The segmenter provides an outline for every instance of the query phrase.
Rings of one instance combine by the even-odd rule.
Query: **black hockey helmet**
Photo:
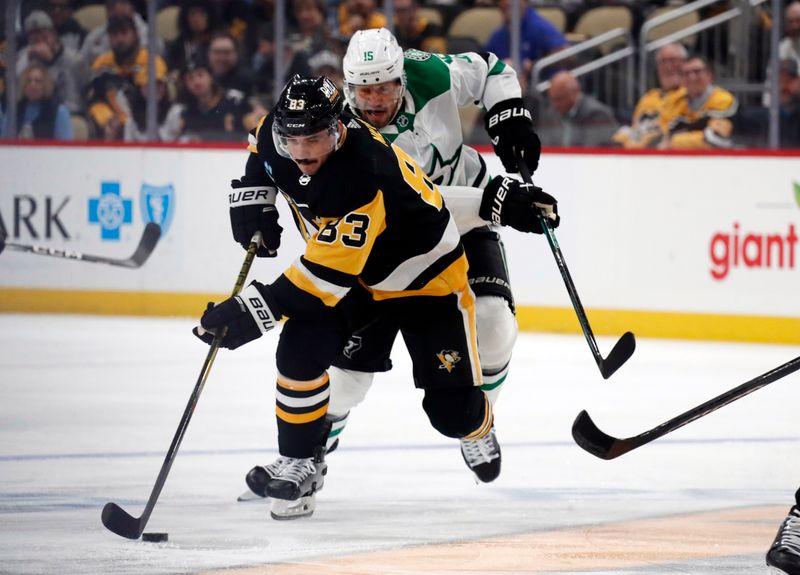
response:
[[[283,90],[273,111],[274,119],[274,128],[278,135],[286,137],[296,137],[307,136],[334,127],[342,112],[343,106],[343,99],[339,91],[333,83],[326,76],[310,77],[303,77],[296,73],[291,79]]]

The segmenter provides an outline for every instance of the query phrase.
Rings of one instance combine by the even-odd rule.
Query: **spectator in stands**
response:
[[[689,55],[683,44],[673,43],[662,47],[657,51],[655,60],[659,86],[646,92],[638,102],[634,111],[631,125],[621,127],[614,136],[614,142],[630,149],[637,149],[657,146],[661,141],[663,134],[661,128],[660,119],[665,103],[671,95],[681,88],[682,82],[682,67]]]
[[[313,55],[308,61],[312,76],[325,76],[331,80],[341,91],[344,86],[344,79],[342,65],[342,57],[332,51],[324,50]]]
[[[327,6],[325,0],[292,0],[291,7],[293,16],[298,26],[288,35],[289,46],[295,52],[304,51],[309,57],[318,52],[325,50],[331,50],[340,51],[340,47],[334,40],[326,22],[326,12]]]
[[[795,59],[785,59],[780,62],[779,88],[780,106],[780,139],[781,147],[792,148],[800,148],[800,66]]]
[[[108,21],[116,17],[127,17],[133,20],[141,46],[148,46],[148,25],[136,10],[131,0],[106,0],[106,6],[108,19],[105,25],[96,28],[88,33],[81,48],[80,56],[85,66],[91,66],[97,58],[111,50],[110,40],[108,30]],[[161,39],[157,39],[156,46],[158,54],[163,53],[163,44]]]
[[[73,17],[73,0],[47,0],[46,11],[53,23],[60,40],[63,45],[73,50],[77,53],[79,52],[87,32],[83,28]]]
[[[55,87],[57,97],[73,113],[80,113],[84,108],[84,101],[81,90],[86,74],[76,52],[62,44],[55,30],[53,22],[45,12],[37,10],[30,13],[24,21],[24,28],[28,45],[19,52],[16,63],[16,71],[19,76],[31,63],[37,62],[43,65],[47,70]]]
[[[440,27],[419,15],[417,0],[395,0],[394,4],[395,20],[395,35],[402,49],[416,49],[429,52],[440,53],[447,53],[445,38]]]
[[[274,55],[275,51],[274,30],[271,25],[265,25],[262,30],[257,49],[253,57],[252,66],[255,92],[269,109],[275,83],[274,72]],[[294,52],[286,45],[284,55],[284,62],[286,66],[284,77],[279,80],[281,87],[295,74],[308,75],[310,72],[307,55],[304,51]]]
[[[186,67],[186,63],[204,54],[207,50],[215,25],[211,8],[208,0],[187,0],[181,4],[178,19],[178,36],[166,46],[165,58],[168,68],[176,73]]]
[[[225,92],[221,86],[215,81],[206,63],[199,60],[190,63],[183,75],[183,80],[185,89],[183,117],[184,135],[181,140],[218,140],[229,141],[245,139],[248,131],[255,127],[260,117],[266,114],[266,110],[260,107],[252,107],[240,92],[232,91]]]
[[[705,57],[696,55],[689,58],[682,66],[683,88],[673,93],[667,100],[662,117],[662,126],[665,136],[659,147],[680,149],[695,148],[726,148],[731,146],[731,138],[733,125],[731,119],[737,111],[738,104],[734,96],[726,90],[713,84],[714,74],[711,65]]]
[[[252,9],[250,0],[210,0],[209,4],[213,13],[212,19],[220,29],[227,30],[241,46],[246,42],[246,37],[252,17]]]
[[[785,37],[780,41],[779,48],[779,56],[781,60],[790,59],[794,59],[800,66],[800,1],[793,1],[786,6],[784,14]]]
[[[207,59],[209,68],[214,78],[225,91],[232,90],[237,90],[244,96],[250,96],[253,85],[252,77],[240,63],[237,43],[227,31],[214,33],[208,46]]]
[[[148,87],[147,70],[138,70],[133,77],[133,83],[135,88],[118,92],[117,97],[118,106],[126,112],[127,119],[123,126],[123,140],[129,142],[142,142],[149,141],[147,133],[147,93]],[[170,142],[177,141],[183,131],[183,106],[172,101],[167,82],[167,71],[165,67],[156,66],[156,93],[157,103],[156,116],[157,128],[155,141]]]
[[[10,133],[9,127],[4,121],[2,132],[2,138],[39,139],[73,140],[73,134],[69,111],[58,99],[54,92],[54,83],[46,67],[39,63],[33,61],[24,69],[20,77],[20,96],[17,106],[17,134]]]
[[[537,130],[543,145],[552,146],[604,146],[609,144],[614,133],[618,127],[618,123],[611,108],[589,95],[584,94],[577,79],[568,71],[562,71],[555,74],[551,80],[548,95],[549,108],[542,113]]]
[[[564,35],[548,21],[540,16],[533,7],[527,5],[527,0],[520,0],[521,18],[520,56],[521,64],[519,71],[520,82],[524,92],[529,79],[535,62],[541,58],[567,47],[568,42]],[[510,28],[511,14],[511,0],[498,0],[498,6],[503,13],[504,24],[492,34],[486,46],[486,50],[494,53],[501,59],[509,61],[511,56]]]
[[[129,103],[134,97],[131,92],[140,89],[136,86],[147,82],[148,50],[141,45],[134,19],[126,16],[115,16],[108,20],[107,27],[111,49],[97,58],[92,65],[92,78],[90,86],[90,103],[88,116],[96,131],[104,140],[117,140],[122,138],[124,125],[127,121],[130,112],[123,103],[126,99]],[[166,74],[167,68],[163,59],[156,54],[155,59],[156,76],[160,77]],[[119,93],[124,95],[123,99],[116,98]]]
[[[343,38],[348,39],[358,30],[371,29],[387,27],[387,23],[385,15],[377,9],[377,5],[376,0],[343,0],[339,5],[338,14],[339,30],[340,34]]]

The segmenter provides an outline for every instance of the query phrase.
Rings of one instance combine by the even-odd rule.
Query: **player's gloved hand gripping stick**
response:
[[[625,332],[605,359],[601,355],[587,317],[568,269],[556,237],[549,221],[549,215],[545,214],[542,210],[538,210],[537,216],[542,230],[547,239],[570,297],[584,335],[604,380],[608,378],[631,357],[635,350],[635,338],[633,332]],[[529,169],[523,159],[519,158],[518,164],[523,181],[533,186]]]
[[[225,336],[226,329],[223,328],[217,333],[212,342],[195,386],[175,434],[144,510],[140,517],[133,517],[118,505],[112,502],[107,503],[102,510],[102,521],[106,528],[119,535],[131,539],[139,539],[147,523],[167,478],[209,373],[221,343]],[[232,292],[232,296],[236,295],[242,290],[256,253],[262,243],[260,232],[256,232],[253,236]]]

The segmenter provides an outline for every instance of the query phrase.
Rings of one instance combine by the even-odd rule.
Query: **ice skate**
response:
[[[800,575],[800,488],[795,495],[795,504],[790,510],[780,527],[769,551],[766,556],[766,564],[771,568],[771,572],[778,575]]]
[[[280,471],[289,463],[289,458],[280,456],[273,462],[264,466],[254,466],[247,474],[245,480],[249,490],[241,494],[237,500],[241,502],[262,499],[266,497],[266,486],[269,480],[280,473]]]
[[[310,516],[315,511],[315,493],[324,487],[324,477],[327,472],[327,465],[324,460],[324,448],[319,448],[314,457],[301,459],[289,458],[287,463],[278,474],[268,481],[265,492],[267,496],[273,499],[271,513],[273,519],[283,520]]]
[[[240,502],[244,502],[262,500],[267,498],[266,491],[267,483],[281,471],[289,458],[280,457],[270,464],[265,466],[254,466],[247,474],[245,480],[249,489],[241,494],[236,500]],[[337,438],[326,451],[326,455],[332,452],[338,447],[339,439]]]
[[[476,478],[481,482],[487,483],[493,481],[499,476],[501,468],[501,452],[499,443],[496,437],[494,425],[484,437],[477,439],[460,439],[461,449],[462,455],[467,465],[473,472]]]

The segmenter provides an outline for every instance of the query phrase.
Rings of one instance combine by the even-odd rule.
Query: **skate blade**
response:
[[[268,501],[270,499],[267,497],[263,497],[258,495],[254,493],[249,489],[237,497],[237,501],[240,502]]]
[[[270,514],[273,519],[278,520],[289,520],[312,516],[315,509],[315,497],[313,494],[301,497],[297,500],[287,500],[273,499]]]

